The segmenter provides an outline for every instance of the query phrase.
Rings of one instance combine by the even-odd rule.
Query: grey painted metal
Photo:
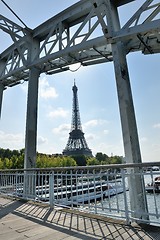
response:
[[[27,110],[26,124],[25,141],[25,151],[24,168],[33,168],[37,165],[36,164],[37,134],[37,122],[38,102],[38,90],[39,78],[40,72],[38,68],[34,67],[32,67],[29,71],[28,91]],[[25,172],[24,175],[24,195],[29,197],[35,195],[35,191],[36,181],[34,174],[31,178],[32,172]],[[34,58],[37,53],[39,49],[39,42],[34,40],[33,39],[30,51],[30,59]]]
[[[19,25],[10,20],[5,17],[1,15],[0,16],[0,30],[1,28],[4,32],[8,33],[14,42],[17,40],[22,39],[22,37],[26,36],[25,35],[25,29],[23,28]]]
[[[2,100],[4,87],[1,83],[0,85],[0,117],[1,119],[1,114],[2,104]]]
[[[63,154],[67,156],[74,156],[81,155],[92,156],[92,153],[88,146],[85,138],[83,133],[81,124],[79,108],[78,99],[78,89],[74,81],[74,86],[72,87],[73,93],[73,101],[72,116],[71,133],[70,131],[69,136],[67,144],[64,150],[63,149]]]
[[[24,168],[33,168],[36,166],[36,162],[37,142],[37,123],[38,93],[39,72],[39,69],[35,68],[31,68],[33,69],[30,69],[30,73],[28,87],[28,91],[27,112],[26,122],[25,143],[25,153],[24,164]],[[24,195],[29,197],[35,195],[35,189],[36,181],[34,177],[34,175],[31,179],[32,172],[25,172],[24,175]]]
[[[125,158],[127,163],[141,163],[141,156],[138,135],[135,116],[131,89],[129,75],[126,58],[125,48],[123,42],[119,41],[112,43],[113,60],[114,64],[117,88],[120,112],[122,129],[123,139],[124,144]],[[130,189],[131,209],[134,210],[134,217],[141,219],[142,218],[148,218],[148,216],[142,216],[142,212],[147,212],[147,202],[144,194],[143,198],[143,181],[139,175],[135,179],[135,174],[131,174],[130,183]],[[120,29],[120,25],[119,21],[118,12],[116,6],[112,4],[110,0],[108,0],[107,8],[109,13],[107,14],[108,20],[108,32],[111,37],[115,34],[113,33],[119,29]]]
[[[1,29],[2,29],[12,36],[13,44],[1,54],[1,59],[6,63],[0,76],[0,82],[5,86],[10,86],[15,82],[19,83],[20,79],[27,81],[29,77],[29,68],[36,66],[40,68],[40,72],[51,73],[53,74],[67,70],[70,65],[79,62],[85,66],[105,62],[112,61],[113,58],[110,43],[121,40],[124,44],[126,52],[141,51],[145,54],[156,53],[160,53],[160,27],[158,15],[159,13],[160,3],[154,0],[145,1],[142,7],[128,20],[124,26],[117,30],[111,38],[108,34],[108,24],[106,20],[107,12],[107,0],[97,0],[93,1],[83,0],[75,4],[39,26],[33,30],[22,28],[6,19],[2,16],[3,24],[0,24]],[[40,43],[40,48],[36,56],[32,60],[29,58],[30,52],[30,47],[32,44],[32,38],[37,39]],[[133,1],[118,1],[118,4],[125,4]],[[141,34],[139,39],[136,34]],[[113,0],[112,2],[117,4],[117,1]],[[12,27],[8,28],[9,22]],[[146,17],[142,18],[145,12]],[[12,30],[15,28],[17,32]],[[151,48],[151,52],[147,50]]]
[[[38,100],[38,90],[39,76],[40,72],[38,68],[34,67],[33,67],[29,70],[30,74],[29,76],[28,91],[27,111],[26,127],[25,146],[25,154],[24,167],[27,168],[31,168],[35,167],[36,161],[36,155],[37,135],[37,120]],[[37,53],[39,49],[39,42],[37,41],[33,41],[32,44],[32,48],[30,52],[30,59],[34,58]]]
[[[30,198],[36,201],[45,201],[53,207],[59,205],[73,208],[77,207],[84,211],[97,213],[100,216],[115,217],[126,220],[127,223],[129,223],[140,220],[141,223],[156,224],[160,225],[160,202],[158,197],[158,193],[153,192],[149,194],[146,194],[148,183],[152,183],[160,172],[154,171],[154,166],[158,165],[160,168],[160,162],[158,163],[126,164],[119,165],[121,164],[93,166],[74,167],[42,169],[28,169],[26,170],[22,169],[18,170],[16,169],[0,170],[0,193],[5,195],[21,197],[26,199]],[[140,218],[134,216],[130,204],[130,194],[131,188],[128,188],[128,180],[131,174],[133,179],[137,178],[137,176],[141,176],[141,179],[145,178],[145,185],[143,191],[142,197],[147,196],[149,212],[145,211],[140,213],[144,216],[149,215],[150,219]],[[100,188],[101,193],[107,194],[106,189],[102,188],[105,184],[118,188],[120,187],[122,191],[121,194],[116,194],[113,199],[111,196],[104,200],[103,198],[96,198],[96,188],[97,184]],[[28,190],[32,187],[36,177],[37,186],[36,184],[35,193],[30,191],[26,195],[23,191],[24,177],[28,172]],[[90,186],[91,194],[95,198],[93,202],[89,201],[83,202],[83,198],[89,197],[88,193],[89,189],[86,184]],[[128,168],[133,170],[129,174]],[[134,211],[136,214],[136,207]],[[138,169],[135,171],[132,169]],[[78,206],[76,203],[78,200]]]
[[[25,160],[24,167],[27,168],[31,168],[35,167],[36,157],[36,153],[37,133],[37,115],[38,95],[38,86],[39,74],[39,70],[35,68],[34,68],[30,70],[30,75],[28,87],[28,92],[27,111],[26,131],[25,142]]]
[[[5,88],[3,84],[0,82],[0,120],[1,118],[2,104],[3,97],[3,93]],[[0,75],[2,73],[4,65],[5,64],[4,61],[0,61]]]
[[[106,170],[110,169],[114,169],[118,168],[123,169],[121,168],[128,169],[139,168],[144,168],[145,172],[147,168],[148,169],[151,169],[151,167],[156,166],[158,166],[160,169],[160,162],[144,162],[140,163],[135,163],[115,164],[103,165],[85,166],[85,170],[90,170],[102,168]],[[56,167],[56,172],[57,171],[72,170],[84,170],[84,166],[73,166],[71,167]],[[39,171],[39,168],[32,168],[28,169],[17,169],[15,170],[17,173],[17,171],[21,172],[26,171],[30,171],[34,170],[35,171]],[[44,172],[54,171],[55,169],[55,168],[42,168],[40,169]],[[15,169],[1,169],[0,173],[5,172],[15,171],[13,170]]]
[[[129,3],[133,1],[136,1],[134,0],[118,0],[120,1],[115,0],[111,0],[111,4],[112,2],[116,7]]]
[[[22,28],[18,25],[2,16],[0,16],[0,28],[11,36],[13,43],[11,46],[1,53],[0,60],[1,64],[0,71],[0,84],[4,87],[11,87],[24,81],[29,81],[28,92],[27,115],[25,149],[26,147],[25,158],[25,168],[35,167],[36,151],[37,119],[38,85],[38,78],[40,73],[54,74],[68,70],[70,65],[76,63],[80,63],[84,66],[105,62],[114,61],[121,118],[125,152],[127,161],[133,163],[137,163],[141,162],[141,158],[134,111],[127,66],[126,56],[129,52],[140,51],[145,54],[160,53],[160,21],[159,17],[160,7],[160,2],[156,0],[146,0],[133,16],[121,27],[118,22],[117,6],[132,2],[128,0],[122,0],[117,2],[116,0],[82,0],[50,19],[33,30]],[[134,195],[138,196],[139,189]],[[141,203],[137,202],[139,208]]]
[[[55,183],[54,178],[54,173],[52,172],[49,176],[49,189],[51,190],[49,196],[49,201],[51,209],[53,206],[54,208],[54,200],[55,202],[54,195],[54,181]]]

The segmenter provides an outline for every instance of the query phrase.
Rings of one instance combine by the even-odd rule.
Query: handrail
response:
[[[90,211],[102,215],[106,215],[109,217],[125,219],[127,223],[134,221],[151,224],[156,224],[160,225],[160,201],[159,197],[160,189],[160,183],[155,181],[155,179],[160,177],[160,162],[147,163],[125,164],[96,165],[94,166],[63,167],[51,168],[13,169],[6,169],[0,170],[0,194],[12,196],[25,199],[29,199],[40,202],[47,202],[52,207],[57,206],[75,208],[79,208],[84,211]],[[158,166],[154,170],[153,166]]]
[[[119,164],[115,164],[99,165],[85,166],[85,170],[99,169],[103,168],[104,169],[112,169],[121,168],[119,169],[126,168],[130,168],[137,167],[141,168],[145,167],[160,166],[160,162],[145,162],[141,163],[133,163]],[[37,168],[19,169],[0,169],[0,172],[20,171],[51,171],[74,170],[84,170],[84,166],[74,166],[70,167],[63,167],[41,168]]]

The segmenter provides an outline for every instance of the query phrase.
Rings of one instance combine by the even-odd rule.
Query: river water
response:
[[[98,212],[102,214],[103,211],[104,215],[106,213],[112,215],[110,216],[125,217],[125,206],[127,206],[129,210],[130,208],[130,202],[129,191],[127,191],[126,194],[127,199],[127,203],[125,203],[124,193],[123,195],[123,193],[116,196],[114,196],[109,199],[107,198],[103,200],[103,207],[102,205],[102,201],[100,204],[99,202],[99,207]],[[160,193],[152,194],[154,193],[146,193],[148,208],[148,210],[150,217],[149,217],[152,222],[156,224],[160,224]],[[154,175],[151,177],[150,173],[146,174],[144,177],[145,185],[152,182],[152,181],[155,177],[160,176],[160,171],[158,172],[154,172]]]

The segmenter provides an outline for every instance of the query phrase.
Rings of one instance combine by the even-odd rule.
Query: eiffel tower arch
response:
[[[79,155],[92,156],[92,152],[89,148],[88,146],[82,130],[82,126],[81,124],[79,108],[78,99],[78,94],[77,96],[78,89],[74,81],[74,86],[72,87],[73,93],[73,101],[72,114],[72,118],[71,131],[69,134],[69,136],[67,144],[64,150],[63,151],[63,155],[70,156],[75,156]]]

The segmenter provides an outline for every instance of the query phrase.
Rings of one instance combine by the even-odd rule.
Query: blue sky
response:
[[[72,87],[75,78],[78,89],[78,97],[82,126],[87,142],[93,153],[102,152],[108,155],[124,155],[121,128],[117,95],[113,64],[111,63],[87,67],[81,67],[78,71],[74,72],[70,71],[50,76],[44,74],[40,75],[39,88],[38,121],[38,136],[37,151],[47,153],[61,153],[65,147],[67,142],[71,125],[72,109]],[[139,136],[142,158],[143,161],[160,161],[160,113],[159,109],[160,95],[160,83],[159,79],[160,73],[160,55],[157,54],[145,56],[140,53],[130,53],[127,57],[131,83]],[[3,98],[2,114],[0,122],[0,147],[4,148],[17,149],[24,148],[27,94],[27,83],[7,89],[4,93]],[[24,1],[18,0],[5,0],[9,5],[25,23],[29,28],[34,28],[43,22],[77,1],[75,0],[59,0],[58,4],[54,1],[47,0],[43,1],[33,0],[35,1],[28,0]],[[120,11],[122,24],[130,17],[138,7],[141,1],[137,1],[123,7]],[[0,49],[0,53],[10,44],[9,36],[0,31],[1,40]],[[19,22],[0,1],[1,14],[20,24]]]

